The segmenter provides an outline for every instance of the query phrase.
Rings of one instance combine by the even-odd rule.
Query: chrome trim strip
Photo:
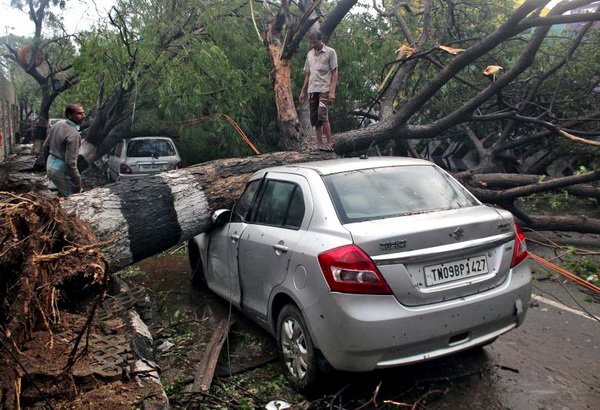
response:
[[[434,256],[437,257],[442,256],[447,253],[449,254],[461,250],[468,249],[473,251],[493,245],[499,245],[513,239],[516,233],[512,232],[499,234],[482,239],[476,239],[468,241],[415,250],[390,254],[374,256],[372,258],[377,265],[390,265],[413,261],[425,256],[430,257]]]
[[[503,282],[496,287],[474,294],[440,302],[429,303],[422,305],[403,305],[403,308],[412,312],[424,312],[435,309],[445,309],[445,308],[470,302],[488,298],[506,290],[510,286],[513,276],[513,270],[511,269]]]
[[[487,334],[476,338],[463,343],[460,343],[447,348],[436,350],[432,352],[422,353],[402,358],[383,361],[377,363],[376,368],[380,368],[391,367],[401,365],[405,365],[431,359],[442,356],[448,355],[487,342],[511,330],[517,326],[516,322],[489,334]]]

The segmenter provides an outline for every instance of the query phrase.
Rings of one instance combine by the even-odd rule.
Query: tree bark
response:
[[[217,160],[188,168],[139,179],[135,179],[109,185],[65,198],[62,202],[64,209],[74,213],[90,226],[100,241],[113,241],[103,249],[111,271],[116,271],[135,262],[163,251],[210,228],[212,213],[217,209],[230,208],[243,190],[250,175],[256,171],[267,167],[314,160],[335,158],[335,154],[318,152],[307,153],[291,152],[281,152],[250,157]]]
[[[114,241],[103,249],[111,271],[116,271],[135,262],[163,251],[211,228],[211,214],[217,209],[230,208],[243,190],[250,175],[256,171],[267,167],[321,159],[335,158],[335,154],[316,152],[303,153],[297,152],[281,152],[250,157],[216,160],[181,170],[164,173],[141,179],[123,181],[66,198],[62,202],[65,209],[74,213],[90,226],[100,241]],[[597,219],[578,217],[565,218],[533,216],[528,219],[527,225],[536,228],[558,229],[600,233],[600,223]],[[474,193],[483,201],[490,195],[501,201],[509,201],[514,198],[515,190],[534,189],[529,186],[510,189],[504,196],[492,190],[475,189]],[[548,189],[563,185],[555,181],[542,182]],[[569,177],[576,183],[597,175],[592,173],[586,177]],[[531,185],[538,191],[540,183]]]
[[[278,116],[278,120],[282,137],[279,145],[282,149],[291,150],[305,150],[306,147],[304,135],[294,103],[291,82],[291,63],[290,59],[284,58],[281,54],[283,50],[269,28],[267,35],[267,49],[273,70],[273,87]]]
[[[116,271],[135,262],[156,254],[211,228],[211,215],[216,209],[230,208],[243,190],[250,175],[256,171],[268,167],[308,161],[336,158],[335,154],[316,151],[305,153],[287,151],[250,157],[217,160],[187,168],[138,179],[128,180],[98,188],[60,200],[62,208],[78,217],[96,236],[100,242],[112,242],[102,249],[110,271]],[[482,184],[473,181],[482,181],[486,177],[471,177],[471,191],[483,202],[490,202],[502,205],[523,221],[524,226],[539,229],[570,230],[581,232],[600,233],[600,220],[583,216],[558,217],[529,215],[514,206],[515,197],[541,191],[567,187],[571,184],[582,184],[600,178],[599,170],[583,175],[531,183],[504,190],[481,189]]]
[[[472,191],[482,202],[499,203],[501,204],[518,198],[536,193],[544,192],[568,187],[572,185],[600,180],[600,170],[596,170],[581,175],[577,175],[541,181],[539,179],[534,183],[498,191],[478,188],[471,186]],[[470,182],[464,181],[468,184]]]
[[[600,220],[581,215],[569,216],[546,216],[537,215],[535,216],[530,216],[528,221],[524,221],[521,225],[531,227],[539,231],[544,230],[551,231],[555,230],[560,231],[571,231],[583,233],[600,233]]]
[[[471,185],[489,189],[500,188],[512,188],[521,186],[534,184],[542,181],[540,175],[518,174],[491,173],[476,175],[470,178],[469,183]],[[600,187],[587,184],[579,184],[561,188],[576,196],[600,199]],[[550,181],[557,178],[546,177],[543,181]]]

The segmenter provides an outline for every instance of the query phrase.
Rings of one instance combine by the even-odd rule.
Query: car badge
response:
[[[453,237],[456,240],[460,240],[464,235],[464,230],[460,227],[459,227],[450,234],[449,235]]]
[[[395,240],[393,241],[388,241],[380,242],[379,247],[380,245],[380,249],[386,251],[386,250],[401,249],[406,247],[406,240]]]

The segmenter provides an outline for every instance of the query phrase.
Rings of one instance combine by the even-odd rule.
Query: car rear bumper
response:
[[[513,269],[503,284],[496,288],[486,292],[454,300],[416,307],[403,306],[392,295],[362,295],[333,293],[305,311],[315,344],[334,368],[347,371],[365,371],[419,362],[450,354],[492,341],[497,337],[520,325],[524,320],[531,293],[531,274],[527,261]]]
[[[138,173],[128,174],[119,174],[119,179],[122,180],[127,180],[141,178],[150,176],[155,175],[161,172],[168,172],[166,171],[157,171],[155,172]]]

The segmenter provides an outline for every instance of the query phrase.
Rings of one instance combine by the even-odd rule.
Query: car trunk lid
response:
[[[405,305],[413,306],[439,302],[458,298],[492,289],[504,283],[508,274],[513,253],[514,235],[513,224],[491,207],[481,205],[451,210],[438,211],[346,224],[355,244],[365,251],[374,261],[398,300]]]

